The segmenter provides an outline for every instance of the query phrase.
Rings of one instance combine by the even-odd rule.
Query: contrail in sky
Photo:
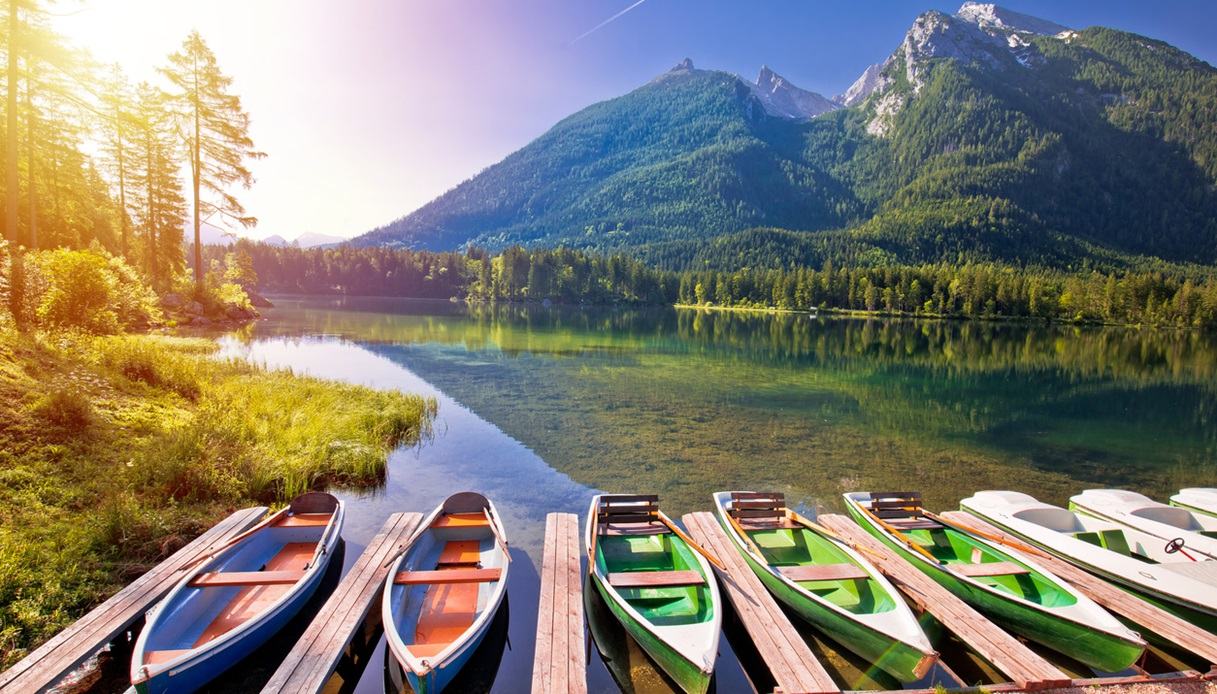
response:
[[[645,0],[637,0],[617,13],[570,41],[566,46],[571,46],[619,18],[647,1]]]

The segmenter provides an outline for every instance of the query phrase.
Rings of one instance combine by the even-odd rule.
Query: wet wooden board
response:
[[[344,653],[374,609],[379,610],[382,589],[393,557],[404,548],[405,542],[422,521],[422,513],[396,513],[388,519],[335,589],[283,662],[265,686],[262,692],[321,692],[337,669]]]
[[[1009,678],[1021,689],[1037,689],[1068,686],[1071,678],[979,613],[868,533],[850,519],[840,515],[828,514],[819,516],[818,522],[834,531],[856,546],[864,548],[868,558],[916,607],[931,614],[974,651]]]
[[[1058,577],[1068,582],[1088,597],[1114,613],[1163,638],[1207,660],[1217,673],[1217,638],[1212,634],[1142,599],[1059,558],[1044,551],[1026,552],[1033,560]],[[976,529],[998,538],[1025,546],[1024,542],[981,519],[963,511],[949,511],[941,515],[948,520]]]
[[[35,650],[0,676],[0,693],[26,694],[48,690],[60,679],[132,626],[184,577],[182,569],[193,567],[199,558],[217,549],[236,536],[257,524],[267,512],[266,507],[254,507],[237,511],[208,530]]]
[[[585,624],[582,592],[584,583],[581,565],[581,548],[578,516],[567,513],[551,513],[547,515],[541,575],[541,591],[538,609],[536,644],[532,675],[531,691],[537,694],[563,693],[582,694],[587,693]]]
[[[727,573],[719,573],[722,592],[730,601],[774,679],[779,691],[824,694],[841,691],[785,614],[731,542],[711,513],[698,512],[685,515],[682,519],[689,533],[699,544],[727,567]]]

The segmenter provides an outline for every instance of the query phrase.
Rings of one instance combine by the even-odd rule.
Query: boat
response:
[[[714,671],[722,617],[720,597],[716,580],[705,557],[659,508],[657,495],[598,495],[592,498],[585,529],[585,540],[592,581],[616,619],[674,683],[690,694],[704,694],[709,688]]]
[[[726,491],[713,494],[718,521],[752,570],[773,595],[829,637],[906,684],[924,678],[939,657],[914,615],[895,588],[863,555],[830,532],[787,508],[782,493]]]
[[[343,503],[329,493],[313,492],[296,497],[289,505],[200,560],[149,614],[135,645],[130,668],[131,683],[139,694],[179,693],[196,691],[251,653],[283,628],[310,599],[321,582],[341,536],[344,513]]]
[[[1217,559],[1217,517],[1191,511],[1185,508],[1167,505],[1135,492],[1112,489],[1087,490],[1070,498],[1070,510],[1094,517],[1107,520],[1128,528],[1156,537],[1169,553],[1181,553],[1184,557],[1194,559]]]
[[[1217,560],[1195,561],[1181,552],[1168,550],[1166,541],[1144,532],[1038,501],[1030,495],[1009,491],[982,491],[960,502],[962,508],[1032,545],[1068,561],[1096,575],[1132,591],[1151,602],[1202,628],[1217,633]]]
[[[1186,488],[1180,490],[1179,493],[1170,498],[1170,505],[1190,510],[1194,512],[1217,517],[1217,488]]]
[[[914,492],[859,492],[844,494],[848,512],[862,527],[942,586],[1009,631],[1060,652],[1100,672],[1121,672],[1135,663],[1146,647],[1146,643],[1109,613],[1026,556],[1001,547],[923,510],[920,495]]]
[[[506,592],[510,557],[506,536],[494,505],[484,496],[473,491],[454,494],[426,516],[416,532],[407,540],[404,552],[393,560],[383,591],[382,616],[388,649],[415,694],[437,694],[452,682],[482,642]]]

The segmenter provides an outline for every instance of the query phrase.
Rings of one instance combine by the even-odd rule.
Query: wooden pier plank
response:
[[[763,585],[731,542],[711,513],[697,512],[685,515],[682,519],[690,535],[705,549],[726,566],[728,572],[720,574],[723,592],[731,602],[771,673],[779,690],[786,692],[818,693],[823,694],[839,692],[839,688]]]
[[[180,570],[193,566],[197,559],[217,549],[234,537],[257,524],[267,512],[267,507],[252,507],[234,512],[45,643],[0,675],[0,692],[25,694],[46,691],[56,682],[133,625],[184,577]]]
[[[584,615],[582,598],[583,582],[578,516],[567,513],[551,513],[547,515],[542,563],[541,590],[538,611],[536,645],[534,657],[531,691],[538,694],[561,693],[586,694],[586,648]]]
[[[337,668],[345,650],[379,601],[392,558],[405,547],[405,543],[421,522],[422,513],[397,513],[390,516],[343,578],[266,685],[262,692],[321,692]]]
[[[1049,662],[1028,648],[897,554],[845,516],[828,514],[819,517],[818,522],[834,531],[856,546],[863,547],[876,567],[919,608],[930,613],[977,653],[1023,689],[1032,689],[1068,686],[1071,678]]]
[[[1066,581],[1103,607],[1153,633],[1207,660],[1213,667],[1217,668],[1217,638],[1212,634],[1148,602],[1049,553],[1033,548],[1035,552],[1026,552],[1033,560],[1058,577]],[[1025,542],[965,511],[950,511],[940,514],[948,520],[1019,545],[1027,546]]]

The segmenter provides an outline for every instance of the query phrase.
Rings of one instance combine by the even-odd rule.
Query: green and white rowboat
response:
[[[1028,495],[1010,491],[983,491],[961,501],[961,507],[1029,543],[1116,584],[1131,590],[1151,602],[1204,629],[1217,633],[1217,562],[1194,555],[1190,559],[1185,551],[1168,551],[1168,541],[1145,532],[1041,502]]]
[[[690,694],[703,694],[709,688],[715,665],[722,618],[720,597],[716,580],[706,559],[691,546],[671,521],[659,510],[657,495],[598,495],[592,499],[585,531],[585,542],[589,556],[590,576],[610,610],[639,645],[677,685]]]
[[[1144,641],[1098,605],[1023,555],[1001,548],[973,534],[927,516],[921,507],[920,494],[905,492],[864,492],[844,494],[849,514],[869,532],[931,578],[1006,629],[1062,653],[1101,672],[1120,672],[1138,660],[1146,646]]]
[[[1135,492],[1113,489],[1085,490],[1084,492],[1070,498],[1070,509],[1092,517],[1104,519],[1157,538],[1164,547],[1167,542],[1174,542],[1178,552],[1186,558],[1200,560],[1217,558],[1217,518],[1159,502]]]
[[[725,532],[761,581],[776,597],[831,638],[902,682],[914,682],[925,676],[938,657],[915,616],[888,580],[856,550],[786,509],[783,495],[778,493],[718,492],[713,495],[717,517]]]
[[[1194,512],[1217,517],[1217,488],[1186,488],[1170,498],[1170,505],[1190,510]]]

